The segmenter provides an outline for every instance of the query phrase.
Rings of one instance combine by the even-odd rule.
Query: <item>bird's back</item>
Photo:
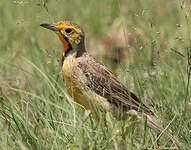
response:
[[[66,59],[63,65],[63,69],[65,81],[68,87],[75,82],[76,85],[73,87],[78,87],[78,91],[82,91],[83,90],[88,89],[95,93],[97,95],[105,99],[109,102],[109,104],[121,109],[120,110],[124,112],[126,112],[131,109],[134,109],[146,112],[147,113],[152,114],[154,113],[143,104],[140,101],[132,92],[128,91],[126,87],[118,81],[118,80],[107,67],[97,62],[93,57],[89,55],[85,52],[84,54],[79,57],[75,58],[71,57]],[[75,99],[79,99],[79,95],[74,98]],[[67,69],[70,68],[70,71]]]

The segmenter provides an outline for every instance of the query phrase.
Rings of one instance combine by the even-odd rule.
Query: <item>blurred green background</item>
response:
[[[61,60],[62,46],[56,35],[51,32],[40,27],[40,23],[52,23],[63,20],[70,20],[79,24],[84,29],[86,36],[86,45],[88,52],[110,68],[127,87],[132,91],[148,106],[155,112],[157,121],[177,138],[182,143],[182,149],[190,149],[191,133],[191,87],[190,83],[191,65],[190,11],[191,5],[190,1],[179,0],[169,1],[163,0],[157,1],[149,0],[145,1],[141,0],[91,0],[87,1],[83,0],[10,0],[0,0],[0,136],[0,149],[84,149],[172,149],[176,147],[163,135],[159,138],[156,132],[145,127],[144,123],[141,125],[134,121],[130,120],[123,122],[116,121],[111,115],[100,112],[103,117],[99,125],[91,116],[87,117],[84,113],[84,108],[73,102],[72,98],[68,95],[65,89],[61,69]]]

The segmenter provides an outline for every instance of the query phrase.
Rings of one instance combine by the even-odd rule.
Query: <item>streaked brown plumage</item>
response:
[[[126,87],[113,75],[111,71],[103,65],[99,63],[91,56],[87,53],[85,48],[84,41],[84,33],[82,29],[76,24],[69,21],[65,21],[63,22],[59,22],[55,24],[41,24],[41,26],[52,30],[56,32],[63,44],[63,62],[62,69],[64,76],[64,80],[68,91],[75,101],[85,107],[86,109],[91,110],[94,115],[99,118],[95,106],[99,105],[106,111],[111,112],[114,117],[118,119],[126,119],[130,115],[135,117],[139,120],[144,120],[144,115],[147,119],[147,125],[152,128],[162,133],[163,128],[156,124],[150,117],[153,113],[150,109],[143,104],[141,102],[132,92],[128,91]],[[168,133],[166,133],[171,140],[176,142],[177,146],[179,143]]]

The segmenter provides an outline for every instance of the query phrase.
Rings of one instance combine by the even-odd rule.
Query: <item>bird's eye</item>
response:
[[[66,28],[65,31],[67,33],[69,33],[73,30],[70,28]]]

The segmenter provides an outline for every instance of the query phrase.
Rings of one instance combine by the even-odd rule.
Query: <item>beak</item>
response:
[[[41,24],[39,25],[45,28],[49,29],[56,32],[57,31],[58,31],[60,30],[56,28],[55,25],[56,24]]]

